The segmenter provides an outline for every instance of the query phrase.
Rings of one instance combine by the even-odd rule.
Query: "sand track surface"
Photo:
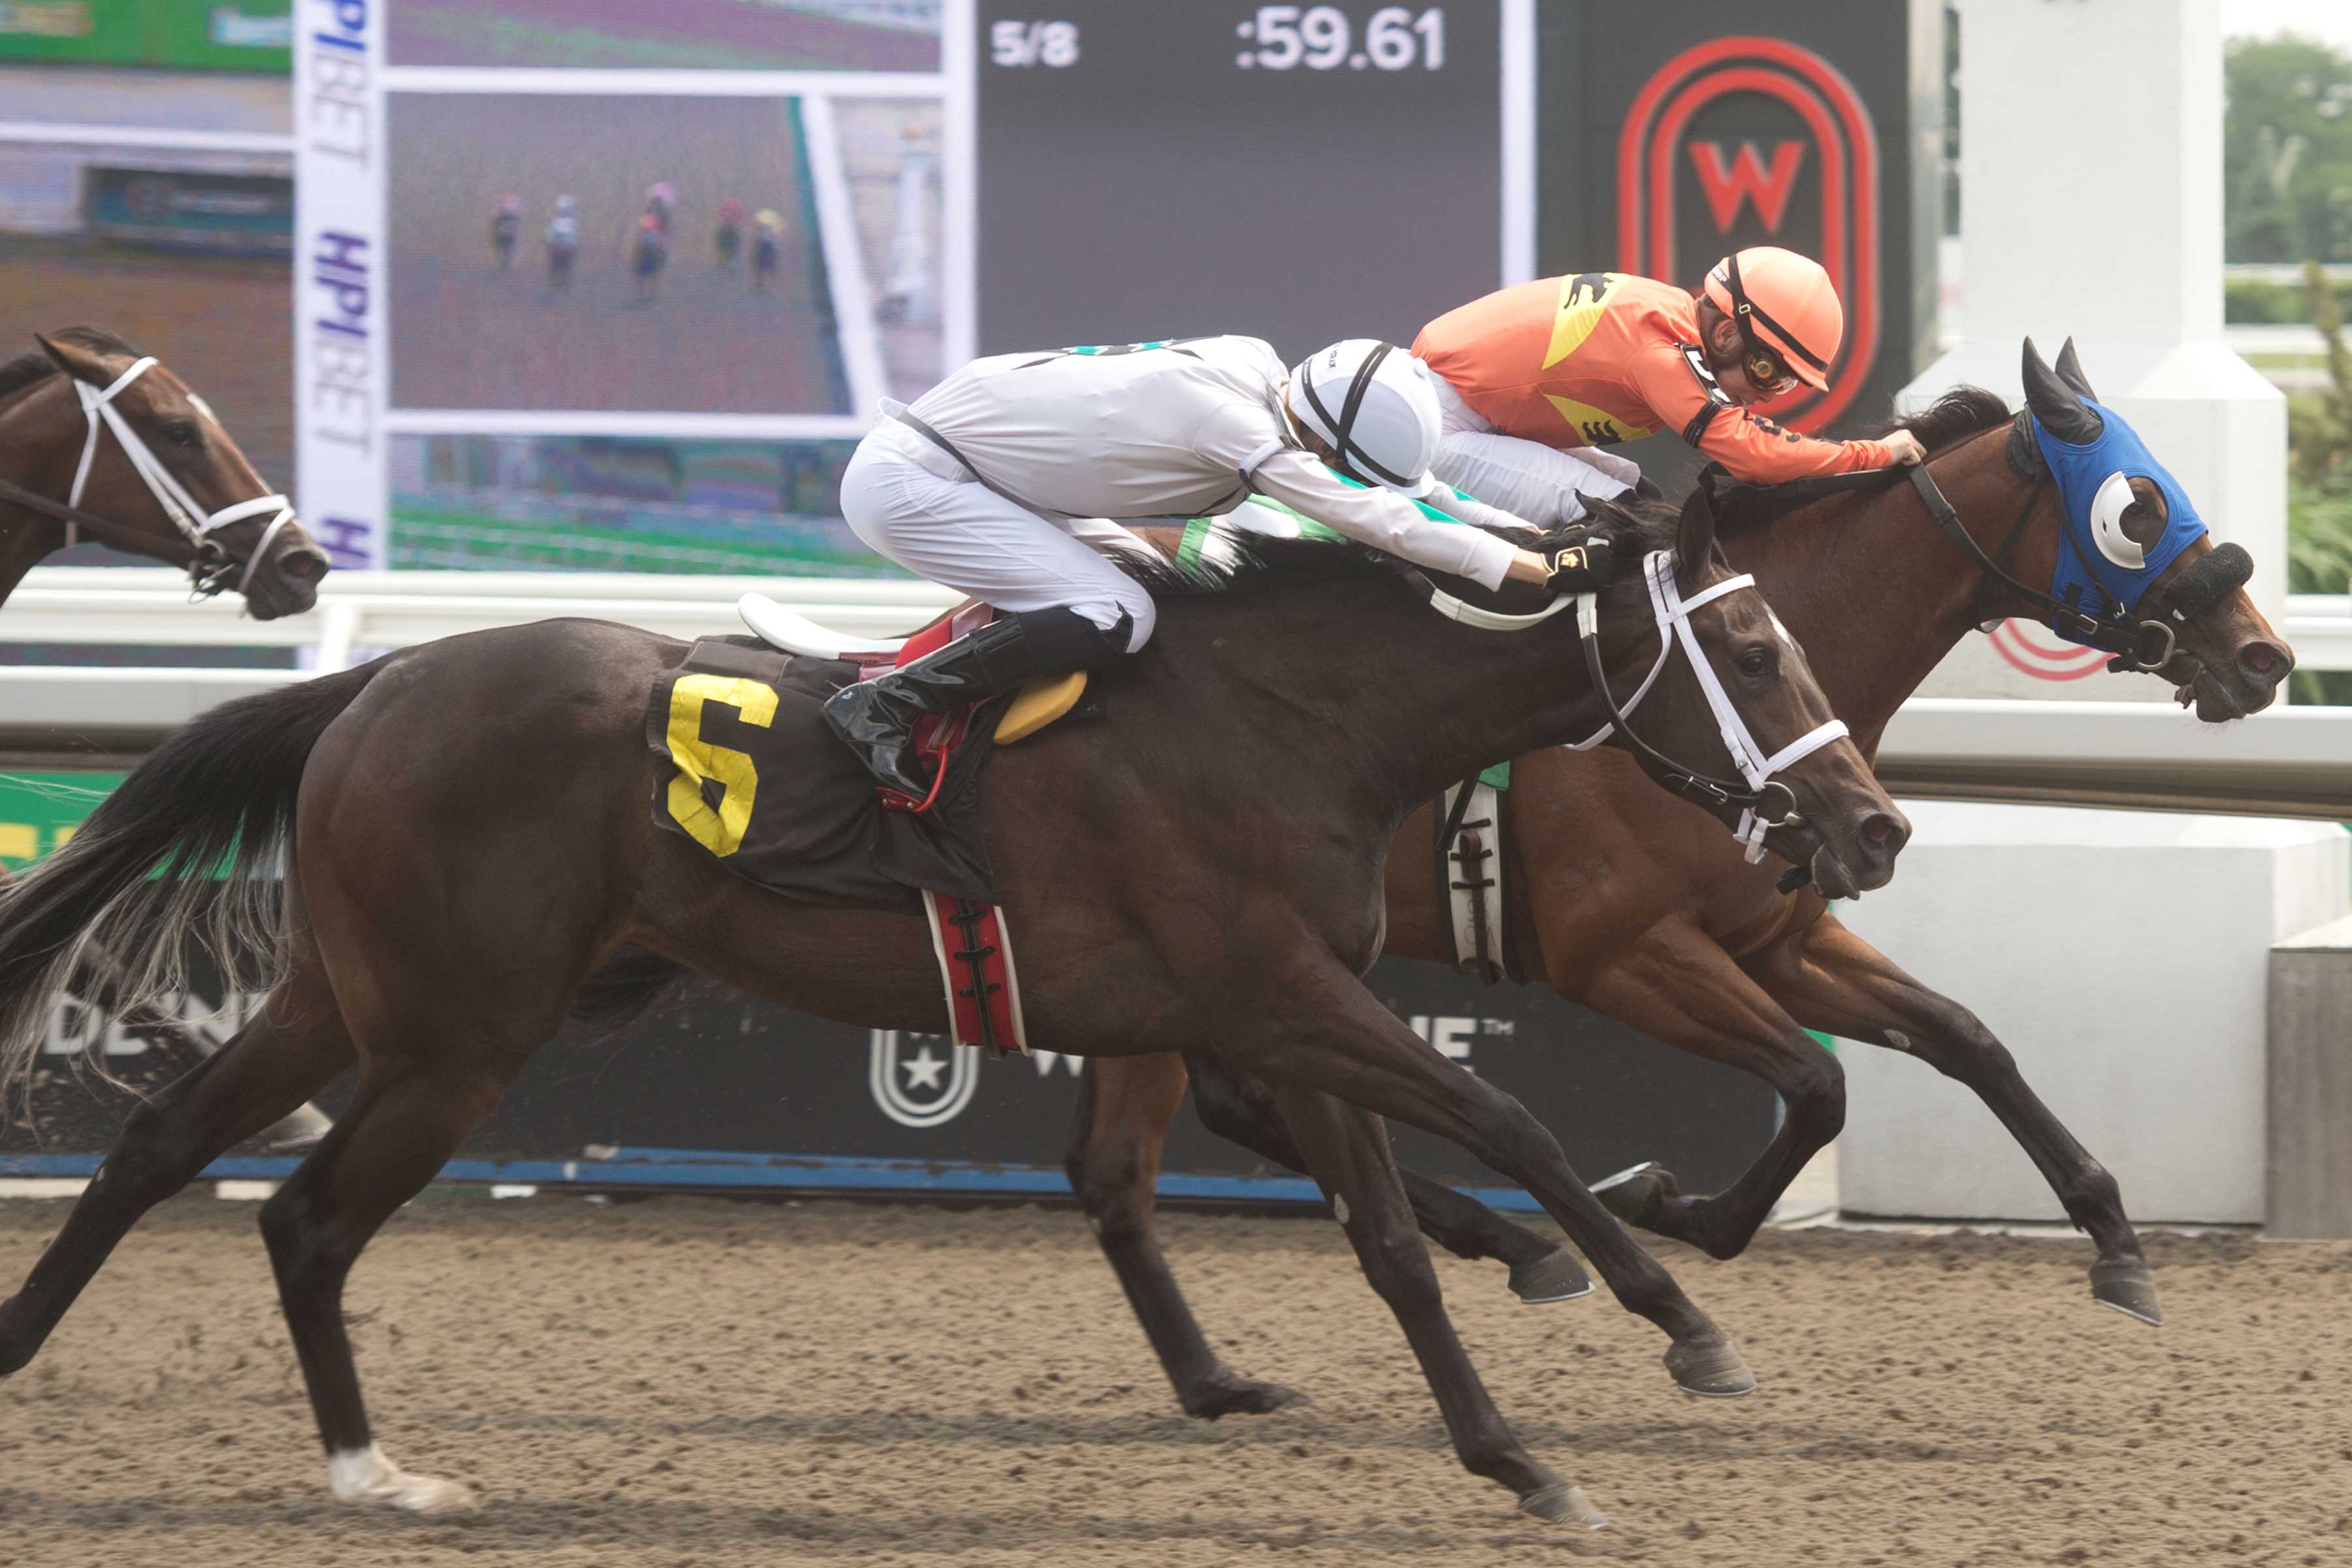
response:
[[[1460,1471],[1401,1336],[1328,1222],[1189,1215],[1168,1219],[1170,1252],[1213,1341],[1236,1369],[1307,1390],[1312,1405],[1208,1426],[1180,1415],[1079,1215],[1067,1209],[967,1210],[670,1198],[599,1209],[576,1197],[421,1202],[398,1215],[359,1265],[348,1301],[381,1443],[402,1464],[480,1488],[487,1508],[454,1521],[399,1517],[331,1503],[249,1205],[190,1194],[159,1210],[125,1245],[36,1362],[0,1386],[0,1564],[372,1564],[1061,1563],[1423,1565],[1569,1559],[1734,1565],[2352,1563],[2352,1247],[2158,1237],[2150,1246],[2170,1321],[2153,1331],[2089,1303],[2084,1243],[1817,1233],[1772,1236],[1727,1266],[1662,1251],[1694,1296],[1738,1336],[1764,1384],[1749,1400],[1699,1403],[1674,1393],[1658,1361],[1664,1340],[1606,1298],[1530,1309],[1507,1295],[1499,1268],[1438,1259],[1450,1307],[1500,1405],[1535,1455],[1579,1481],[1615,1522],[1580,1539],[1516,1515],[1507,1492]],[[0,1203],[0,1271],[14,1281],[66,1214],[63,1202]]]

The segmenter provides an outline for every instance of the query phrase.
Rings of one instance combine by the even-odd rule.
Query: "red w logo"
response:
[[[1801,141],[1785,141],[1776,143],[1769,173],[1762,164],[1755,142],[1743,140],[1735,159],[1727,164],[1722,142],[1693,142],[1688,149],[1718,231],[1731,229],[1744,203],[1752,200],[1768,232],[1779,232],[1806,148]]]

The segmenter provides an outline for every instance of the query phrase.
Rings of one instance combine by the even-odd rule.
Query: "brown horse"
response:
[[[1648,1166],[1600,1194],[1626,1221],[1727,1259],[1745,1248],[1795,1174],[1843,1125],[1843,1072],[1809,1028],[1912,1054],[1973,1090],[2015,1136],[2097,1249],[2090,1278],[2095,1300],[2152,1323],[2160,1320],[2154,1281],[2115,1184],[2025,1083],[2009,1052],[1965,1006],[1927,988],[1843,926],[1816,892],[1780,893],[1771,865],[1751,866],[1681,805],[1659,806],[1624,756],[1551,748],[1517,758],[1505,805],[1524,905],[1515,966],[1527,976],[1670,1046],[1751,1072],[1775,1088],[1787,1108],[1782,1126],[1750,1170],[1719,1195],[1684,1197],[1666,1171]],[[1763,586],[1867,755],[1900,704],[1973,626],[2036,609],[1933,531],[1920,496],[1900,483],[1724,526],[1727,552]],[[1152,1194],[1163,1137],[1187,1088],[1185,1059],[1137,1056],[1088,1062],[1067,1165],[1071,1180],[1185,1410],[1203,1416],[1268,1410],[1297,1395],[1225,1369],[1194,1322],[1152,1235]],[[2011,414],[1992,394],[1961,388],[1906,426],[1932,451],[1930,469],[1976,540],[2023,584],[2048,582],[2067,520],[2054,493],[2011,459]],[[2294,666],[2291,653],[2243,594],[2231,554],[2200,540],[2149,591],[2179,645],[2158,672],[2210,723],[2263,709]],[[1406,1185],[1423,1231],[1458,1255],[1505,1261],[1523,1300],[1559,1300],[1590,1289],[1570,1258],[1461,1193],[1407,1173]],[[1434,826],[1426,805],[1405,823],[1387,859],[1388,952],[1419,959],[1451,959],[1445,901],[1431,874]],[[1297,1166],[1268,1093],[1234,1072],[1229,1057],[1192,1057],[1192,1086],[1204,1123],[1277,1163]],[[2050,372],[2026,346],[2030,403],[2058,418],[2061,399],[2091,393],[2070,350]],[[2163,497],[2141,479],[2124,525],[2143,546],[2164,531]]]
[[[0,1372],[22,1367],[137,1215],[356,1059],[361,1077],[352,1105],[260,1217],[339,1497],[425,1510],[466,1504],[465,1489],[399,1471],[374,1447],[341,1313],[345,1275],[374,1229],[437,1171],[619,949],[637,948],[803,1012],[872,1026],[936,1030],[944,1016],[928,927],[912,913],[809,906],[764,891],[648,817],[656,778],[643,739],[648,688],[684,651],[674,640],[594,622],[551,622],[445,639],[210,713],[173,738],[110,795],[71,842],[0,899],[0,1033],[13,1077],[36,1047],[47,999],[89,935],[147,931],[160,986],[202,906],[250,929],[282,885],[272,998],[227,1048],[141,1109],[22,1289],[0,1307]],[[1361,552],[1261,541],[1267,586],[1170,601],[1151,647],[1100,676],[1101,720],[1060,725],[991,761],[983,825],[1020,952],[1029,1037],[1052,1050],[1170,1051],[1206,1039],[1266,1083],[1443,1394],[1460,1457],[1546,1518],[1591,1518],[1580,1494],[1524,1451],[1494,1408],[1444,1316],[1377,1117],[1391,1116],[1453,1139],[1539,1196],[1621,1299],[1669,1335],[1668,1369],[1694,1393],[1743,1394],[1755,1383],[1732,1344],[1575,1178],[1556,1141],[1515,1101],[1454,1066],[1387,1013],[1360,981],[1382,942],[1381,858],[1414,805],[1463,771],[1592,731],[1602,716],[1580,652],[1622,691],[1650,666],[1657,580],[1640,571],[1564,613],[1539,589],[1509,589],[1459,621]],[[1884,884],[1908,830],[1848,742],[1816,750],[1784,776],[1799,813],[1773,830],[1777,851],[1857,888]],[[1769,751],[1830,721],[1801,655],[1753,592],[1715,596],[1689,623],[1738,714]],[[1645,558],[1696,598],[1727,581],[1708,521],[1612,507],[1585,541],[1617,563]],[[1723,772],[1722,728],[1688,662],[1677,657],[1639,714],[1649,743]],[[759,787],[761,803],[791,802],[790,771]],[[226,898],[187,873],[228,862]],[[843,765],[821,733],[805,766]],[[1527,616],[1510,631],[1468,622]]]
[[[271,495],[209,406],[160,363],[129,375],[146,357],[108,332],[71,326],[37,338],[40,350],[0,365],[0,602],[41,558],[84,538],[186,568],[198,592],[240,591],[257,619],[270,619],[310,609],[330,563],[278,496]]]

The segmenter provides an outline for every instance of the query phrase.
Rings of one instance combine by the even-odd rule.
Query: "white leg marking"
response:
[[[422,1514],[463,1511],[478,1508],[479,1500],[470,1489],[459,1483],[405,1473],[372,1444],[364,1449],[332,1453],[328,1461],[331,1489],[337,1500],[357,1504],[385,1504]]]

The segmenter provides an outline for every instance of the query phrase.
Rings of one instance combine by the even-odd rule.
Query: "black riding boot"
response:
[[[884,785],[920,801],[929,795],[932,780],[915,776],[910,747],[914,725],[922,715],[943,713],[1014,690],[1030,679],[1092,667],[1125,652],[1131,631],[1131,617],[1104,630],[1067,609],[1056,608],[1000,617],[905,667],[844,687],[823,704],[828,723]]]

